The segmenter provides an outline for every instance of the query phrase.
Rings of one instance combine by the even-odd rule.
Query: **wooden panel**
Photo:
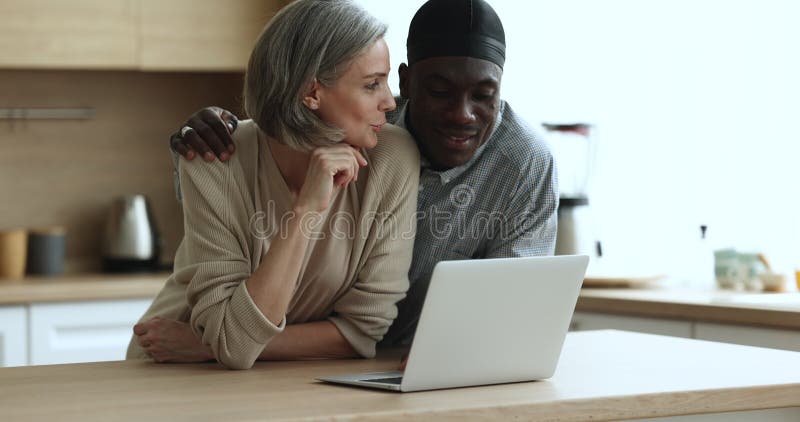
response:
[[[138,4],[137,0],[76,0],[64,1],[42,0],[3,0],[0,4],[0,66],[21,68],[135,68],[138,64],[137,60]]]
[[[165,240],[164,260],[171,260],[183,232],[181,209],[175,198],[172,179],[172,165],[168,150],[168,137],[191,113],[204,106],[214,104],[238,111],[236,98],[240,97],[243,77],[239,74],[176,74],[125,72],[14,71],[0,71],[0,105],[4,107],[91,107],[97,111],[92,120],[34,121],[0,120],[0,190],[3,194],[3,205],[0,209],[0,227],[30,227],[60,225],[67,228],[67,272],[89,271],[99,268],[101,237],[108,209],[114,196],[143,192],[150,197],[157,225]]]
[[[222,2],[214,0],[141,0],[141,52],[140,61],[142,70],[245,70],[254,42],[267,22],[284,3],[284,0],[238,0],[234,2]]]

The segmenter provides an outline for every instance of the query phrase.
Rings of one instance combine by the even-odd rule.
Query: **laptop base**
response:
[[[337,376],[329,376],[316,378],[317,380],[330,383],[352,385],[371,388],[376,388],[394,391],[401,391],[401,384],[403,372],[397,371],[390,371],[388,372],[365,373]]]

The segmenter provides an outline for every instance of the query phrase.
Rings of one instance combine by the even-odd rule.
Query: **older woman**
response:
[[[158,361],[214,359],[231,368],[250,368],[256,359],[374,356],[375,348],[396,315],[396,302],[404,296],[413,243],[419,156],[414,143],[404,130],[385,124],[385,113],[396,106],[386,83],[389,70],[388,48],[382,38],[387,28],[350,1],[297,0],[274,16],[259,38],[249,61],[244,90],[245,108],[252,120],[241,123],[234,136],[237,152],[226,162],[205,163],[180,160],[179,169],[184,208],[184,237],[176,256],[174,272],[138,326],[128,351],[128,358],[151,357]],[[183,351],[169,350],[170,334],[193,336],[195,346]],[[172,331],[159,329],[158,321],[173,321]]]

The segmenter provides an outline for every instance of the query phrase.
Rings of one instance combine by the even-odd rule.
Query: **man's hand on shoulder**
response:
[[[204,108],[194,113],[180,129],[170,137],[170,148],[188,160],[193,160],[195,156],[200,155],[206,161],[210,162],[217,158],[226,162],[235,151],[235,147],[231,135],[235,131],[238,124],[238,118],[232,113],[221,108],[212,106]]]

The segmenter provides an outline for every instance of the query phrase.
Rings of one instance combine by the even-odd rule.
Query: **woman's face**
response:
[[[319,86],[319,107],[316,111],[321,120],[344,130],[345,135],[344,142],[358,148],[373,148],[377,143],[377,134],[386,122],[385,113],[394,109],[396,105],[392,94],[387,84],[387,77],[390,70],[389,51],[385,41],[381,38],[359,56],[352,61],[343,75],[330,87]]]

